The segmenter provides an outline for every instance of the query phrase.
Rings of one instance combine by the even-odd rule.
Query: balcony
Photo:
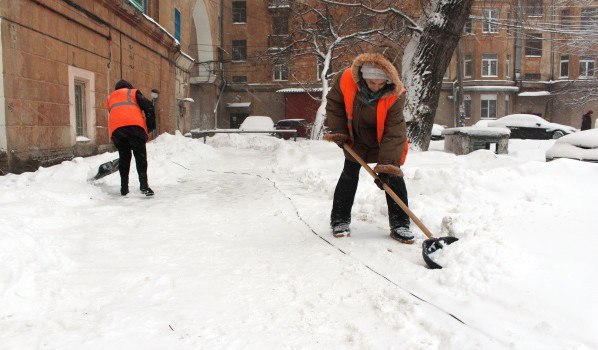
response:
[[[268,5],[268,9],[271,11],[290,10],[290,0],[269,0]]]
[[[269,35],[268,38],[268,46],[270,49],[275,48],[280,48],[288,46],[290,43],[290,35],[284,34],[286,35]]]

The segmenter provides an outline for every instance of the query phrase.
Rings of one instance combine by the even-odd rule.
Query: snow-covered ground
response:
[[[136,191],[136,172],[131,173],[131,194],[121,198],[117,173],[92,183],[87,181],[102,163],[116,158],[116,153],[77,159],[31,173],[0,177],[0,349],[505,349],[566,349],[577,350],[598,349],[598,276],[593,269],[598,263],[598,216],[593,215],[598,198],[598,165],[565,159],[544,163],[544,153],[555,141],[510,141],[510,156],[498,156],[484,150],[461,157],[442,152],[442,141],[434,141],[429,152],[411,152],[404,167],[411,208],[437,236],[455,235],[460,240],[434,255],[444,269],[427,270],[421,255],[421,243],[426,237],[412,224],[418,240],[415,245],[401,245],[388,237],[385,197],[363,170],[353,212],[352,237],[333,239],[327,226],[332,196],[344,159],[338,146],[321,141],[286,141],[262,135],[217,135],[206,142],[165,134],[148,144],[150,184],[157,194],[146,198]]]

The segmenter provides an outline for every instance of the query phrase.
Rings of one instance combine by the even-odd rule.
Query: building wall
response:
[[[190,39],[190,54],[195,60],[190,79],[191,87],[190,93],[195,102],[190,105],[191,129],[209,129],[217,127],[217,104],[220,100],[220,93],[224,82],[222,78],[222,64],[220,60],[220,26],[220,11],[225,7],[221,1],[198,0],[193,10],[192,25],[192,35]]]
[[[481,96],[491,94],[497,96],[497,118],[513,113],[528,113],[540,115],[550,121],[578,127],[581,114],[591,108],[591,102],[572,104],[571,101],[578,101],[582,97],[579,93],[567,92],[566,83],[578,80],[579,70],[579,50],[572,49],[575,45],[567,47],[563,44],[570,40],[580,42],[580,37],[567,35],[562,27],[561,10],[569,10],[574,28],[579,28],[581,8],[596,6],[598,2],[594,1],[592,3],[568,2],[566,7],[552,1],[544,0],[541,15],[528,15],[524,1],[509,1],[476,2],[472,9],[473,23],[473,34],[464,34],[460,44],[462,55],[472,55],[474,72],[472,78],[463,77],[464,92],[471,100],[471,114],[464,125],[471,125],[481,119]],[[457,82],[457,56],[455,52],[449,70],[449,76],[444,82],[435,123],[451,126],[455,125],[453,98],[453,82]],[[495,33],[482,33],[484,9],[496,9],[500,10],[499,23],[499,31]],[[498,74],[494,77],[481,77],[482,57],[484,53],[498,53]],[[527,55],[525,49],[528,44],[526,36],[533,33],[542,33],[542,55]],[[565,78],[559,78],[560,54],[570,55],[569,76]],[[520,43],[516,39],[516,30],[518,22],[524,30]],[[535,96],[524,96],[529,92],[540,94]],[[597,56],[598,52],[594,49],[588,53]],[[547,28],[552,29],[544,31],[537,28]],[[511,60],[507,66],[507,57]],[[544,92],[549,95],[541,96]]]
[[[175,59],[179,49],[172,37],[154,22],[146,18],[125,1],[107,0],[100,2],[91,0],[59,1],[20,0],[0,2],[3,81],[4,90],[3,97],[4,106],[0,120],[0,134],[6,138],[5,144],[0,143],[0,159],[7,159],[0,165],[2,171],[19,172],[32,170],[78,156],[85,156],[112,149],[108,133],[108,114],[103,105],[117,80],[126,78],[149,99],[153,88],[160,92],[156,105],[158,134],[188,127],[185,120],[176,120],[177,71],[182,75]],[[84,82],[87,117],[87,140],[75,136],[74,118],[73,83],[75,79]],[[159,6],[182,6],[182,16],[189,16],[191,1],[162,1]],[[190,26],[182,25],[182,39],[190,36]],[[159,11],[164,17],[169,11]]]
[[[565,106],[574,96],[556,93],[554,81],[558,79],[558,58],[561,52],[558,43],[564,42],[563,35],[559,31],[559,10],[571,7],[571,16],[579,18],[581,5],[568,2],[566,7],[551,0],[544,0],[540,16],[528,15],[525,1],[501,0],[489,2],[477,0],[472,9],[472,32],[463,36],[459,48],[463,56],[467,55],[472,57],[472,76],[462,78],[463,96],[470,104],[470,113],[464,121],[466,125],[472,125],[482,118],[482,99],[496,98],[496,118],[513,113],[532,113],[542,115],[546,120],[577,126],[579,115],[590,107],[585,105]],[[317,62],[309,57],[293,62],[289,69],[289,79],[285,81],[272,81],[272,61],[267,59],[260,60],[252,59],[262,54],[270,46],[269,37],[272,33],[273,17],[283,13],[284,9],[275,11],[267,7],[272,3],[284,4],[283,0],[273,1],[247,0],[247,21],[242,23],[232,23],[232,0],[223,0],[222,5],[222,56],[217,59],[222,62],[221,70],[224,81],[215,83],[219,88],[213,88],[211,103],[217,104],[216,112],[222,123],[221,127],[229,127],[230,114],[244,112],[237,109],[227,109],[226,104],[233,102],[251,102],[252,107],[243,111],[249,114],[271,115],[276,119],[280,114],[276,92],[288,88],[316,88],[321,85],[316,79]],[[444,125],[453,126],[460,121],[455,115],[454,97],[457,78],[457,60],[455,55],[444,80],[435,122]],[[524,51],[528,40],[523,34],[518,42],[516,32],[519,20],[525,34],[542,33],[542,55],[529,57]],[[483,32],[484,9],[495,9],[499,11],[498,33]],[[482,71],[482,59],[487,52],[497,54],[497,72],[495,76],[483,76]],[[247,61],[232,61],[232,40],[247,40]],[[291,110],[303,108],[303,113],[310,113],[302,106],[294,106],[301,98],[286,93],[284,117],[297,116]],[[570,66],[571,78],[576,79],[579,69],[578,57],[572,54]],[[207,116],[208,111],[195,106],[199,120],[205,120],[196,125],[206,125],[211,116]],[[549,96],[524,96],[526,92],[540,92],[549,91]],[[548,25],[554,31],[542,31],[533,28]],[[247,83],[232,82],[240,76],[246,77]],[[418,4],[403,4],[412,10],[419,9]],[[598,2],[594,1],[583,6],[595,6]],[[267,108],[262,110],[258,108],[260,103]],[[221,98],[219,89],[225,87]]]
[[[322,92],[315,92],[310,94],[306,93],[291,93],[285,94],[286,103],[285,119],[305,119],[308,124],[314,124],[316,112],[320,105],[320,102],[313,97],[319,97]]]

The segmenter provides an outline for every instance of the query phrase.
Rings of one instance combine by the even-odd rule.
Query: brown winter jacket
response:
[[[395,85],[395,89],[387,93],[384,97],[391,95],[400,96],[388,111],[381,142],[377,140],[376,124],[377,116],[376,106],[369,106],[364,104],[356,97],[353,103],[353,124],[354,142],[352,146],[356,153],[368,163],[388,164],[400,167],[400,160],[407,140],[406,131],[406,125],[403,115],[403,109],[405,102],[404,88],[396,69],[389,61],[379,54],[365,53],[357,56],[352,63],[351,70],[356,83],[362,78],[359,69],[365,63],[370,63],[385,71],[387,75]],[[343,74],[338,74],[327,97],[326,114],[326,124],[331,133],[349,134],[343,95],[340,84],[340,78]],[[345,157],[350,160],[354,160],[345,150]]]

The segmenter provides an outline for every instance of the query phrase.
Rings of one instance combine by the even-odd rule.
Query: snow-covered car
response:
[[[436,124],[433,124],[431,138],[431,140],[443,140],[444,138],[444,136],[442,134],[442,132],[445,128],[445,126]]]
[[[513,114],[491,121],[487,123],[488,127],[505,127],[511,130],[510,139],[557,139],[565,135],[579,131],[576,128],[561,124],[549,122],[538,116],[530,114]]]
[[[274,123],[271,117],[265,116],[248,116],[241,124],[239,127],[239,130],[248,131],[265,131],[274,130]]]
[[[546,160],[549,161],[560,158],[566,158],[590,162],[598,162],[598,129],[589,129],[562,137],[555,141],[554,145],[546,151]]]

